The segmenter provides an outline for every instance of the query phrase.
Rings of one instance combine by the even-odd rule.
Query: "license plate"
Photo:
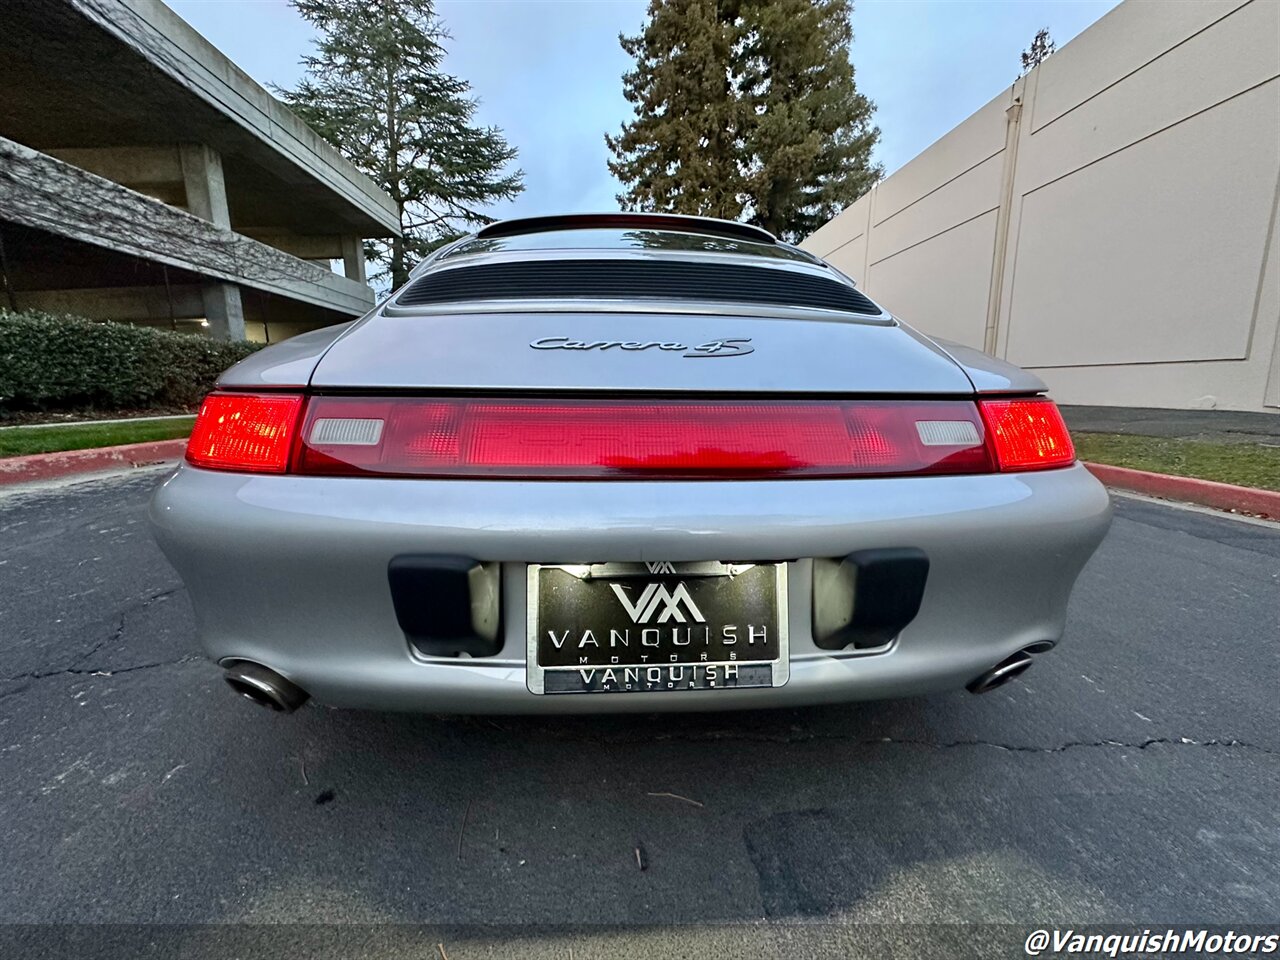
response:
[[[782,686],[788,677],[786,564],[648,562],[569,565],[528,565],[527,677],[529,689],[536,694],[639,693],[737,689]]]

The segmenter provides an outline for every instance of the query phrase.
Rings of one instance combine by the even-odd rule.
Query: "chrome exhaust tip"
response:
[[[291,713],[303,704],[309,697],[308,693],[273,670],[259,664],[248,662],[238,662],[227,668],[224,675],[225,682],[237,693],[256,704],[278,712]]]
[[[1024,673],[1032,664],[1032,657],[1024,650],[1016,653],[981,675],[967,685],[967,689],[973,694],[981,694],[989,692],[1000,687]]]

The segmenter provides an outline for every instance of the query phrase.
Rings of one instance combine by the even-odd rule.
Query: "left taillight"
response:
[[[214,393],[205,398],[198,415],[186,450],[186,460],[196,466],[209,469],[257,473],[283,473],[287,470],[304,398],[298,395],[234,393]]]

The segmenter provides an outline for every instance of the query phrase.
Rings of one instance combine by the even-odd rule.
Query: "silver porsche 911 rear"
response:
[[[752,708],[900,696],[956,687],[985,690],[1017,674],[1061,637],[1070,589],[1110,522],[1107,493],[1077,462],[1060,416],[1036,377],[972,350],[931,340],[891,317],[829,265],[748,225],[669,216],[600,215],[501,222],[437,252],[390,299],[356,323],[306,334],[262,351],[228,371],[202,407],[184,463],[154,495],[155,535],[189,588],[203,645],[237,690],[266,705],[289,710],[311,695],[328,705],[441,712],[574,712]]]

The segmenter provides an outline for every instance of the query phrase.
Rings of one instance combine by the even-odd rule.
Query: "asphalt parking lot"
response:
[[[0,923],[394,922],[450,925],[460,939],[443,945],[450,960],[465,956],[472,925],[575,924],[579,957],[591,956],[591,932],[627,926],[638,955],[711,954],[739,923],[784,943],[786,931],[811,922],[1258,923],[1280,917],[1280,528],[1120,498],[1112,532],[1077,584],[1066,641],[1015,684],[981,698],[960,692],[916,700],[746,714],[586,719],[477,718],[365,714],[312,707],[282,718],[235,698],[194,647],[192,613],[179,581],[150,538],[144,513],[157,472],[0,495]]]

